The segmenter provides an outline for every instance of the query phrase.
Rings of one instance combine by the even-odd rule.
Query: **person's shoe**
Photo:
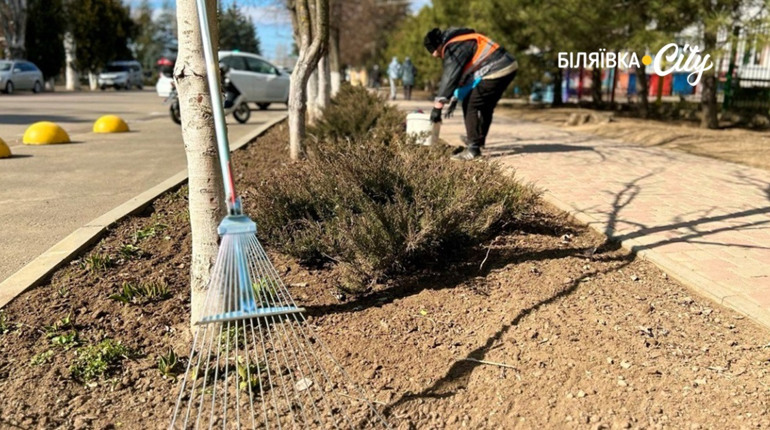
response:
[[[479,150],[464,149],[466,150],[452,156],[451,159],[455,161],[467,161],[476,160],[481,158],[481,154]]]

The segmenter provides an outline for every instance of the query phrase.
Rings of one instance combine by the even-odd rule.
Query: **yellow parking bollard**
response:
[[[6,143],[0,138],[0,159],[5,158],[10,158],[12,155],[10,149]]]
[[[40,145],[49,144],[68,143],[70,142],[70,138],[66,131],[55,123],[46,121],[42,121],[33,124],[26,129],[23,138],[23,143],[29,145]]]
[[[94,133],[111,133],[128,132],[129,128],[125,121],[121,118],[115,115],[105,115],[101,117],[94,123],[93,130]]]

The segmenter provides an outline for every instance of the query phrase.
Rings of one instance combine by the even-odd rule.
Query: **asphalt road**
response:
[[[152,89],[141,91],[116,91],[68,93],[64,92],[35,94],[30,93],[0,94],[0,136],[10,147],[14,157],[0,160],[0,282],[76,229],[185,168],[186,162],[180,128],[168,117],[168,108]],[[69,133],[72,144],[29,146],[21,144],[23,133],[30,124],[43,120],[56,122]],[[234,142],[255,127],[284,113],[285,105],[277,105],[266,111],[253,111],[249,123],[241,125],[228,118],[229,137]],[[119,114],[128,124],[132,132],[107,135],[92,134],[93,121],[103,114]]]

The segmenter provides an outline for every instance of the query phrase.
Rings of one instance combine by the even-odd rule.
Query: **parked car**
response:
[[[219,61],[229,67],[230,73],[230,78],[235,86],[242,92],[245,102],[254,103],[261,109],[267,109],[271,103],[288,103],[290,80],[290,75],[259,56],[254,54],[236,51],[219,51]]]
[[[44,80],[42,72],[33,63],[22,60],[0,60],[0,89],[7,94],[11,94],[16,90],[31,90],[35,93],[40,93],[43,89],[43,84]]]
[[[97,83],[100,89],[104,90],[108,87],[113,87],[116,89],[129,89],[134,86],[139,89],[143,89],[143,74],[141,64],[137,61],[114,61],[107,64],[104,70],[98,75]]]

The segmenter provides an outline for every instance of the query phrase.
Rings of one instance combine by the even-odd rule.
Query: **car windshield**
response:
[[[107,65],[105,69],[106,72],[124,72],[129,70],[129,66],[117,65]]]
[[[13,63],[7,62],[0,62],[0,71],[9,71],[11,68],[11,64]]]

